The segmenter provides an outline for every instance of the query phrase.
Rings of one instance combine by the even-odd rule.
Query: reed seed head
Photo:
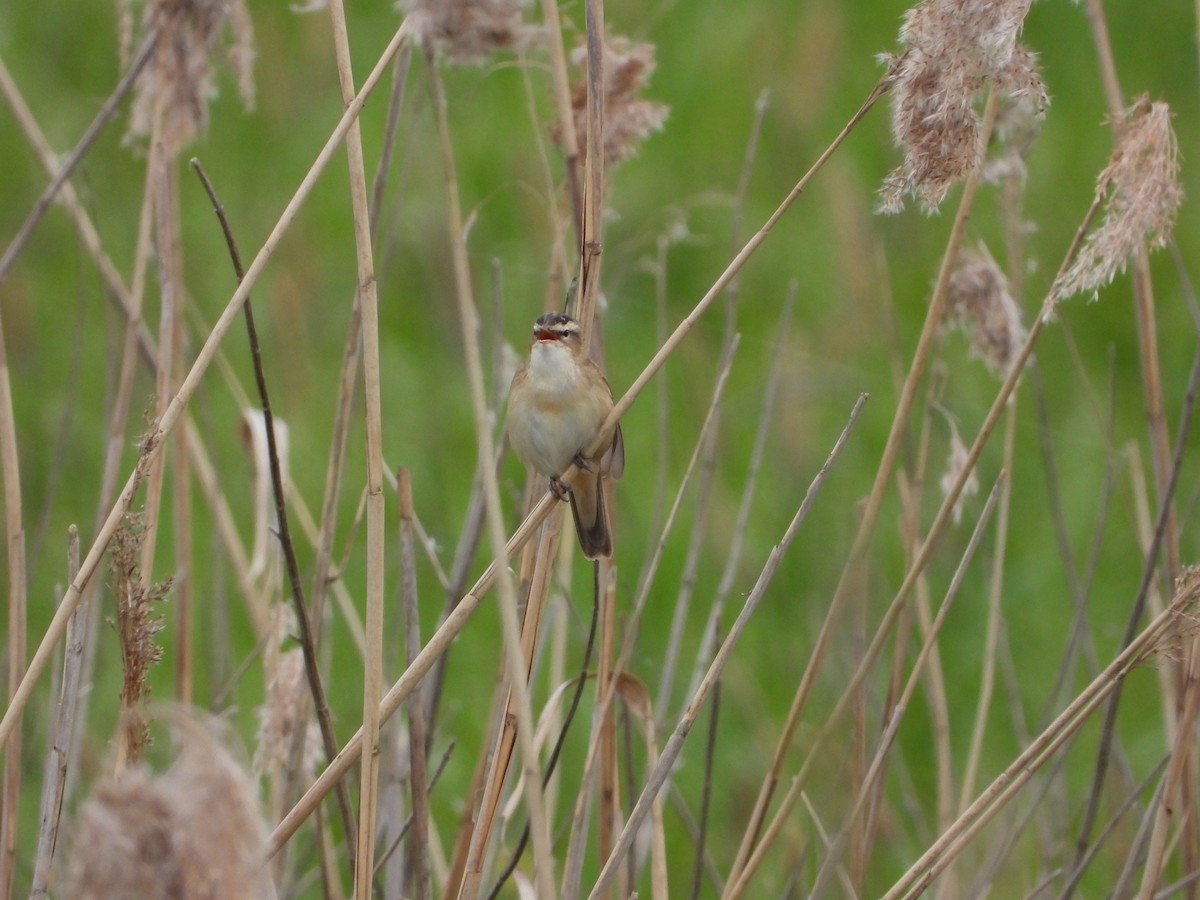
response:
[[[603,151],[605,165],[610,166],[632,157],[650,134],[662,130],[670,108],[663,104],[643,99],[642,95],[656,66],[655,47],[649,43],[636,43],[625,37],[615,36],[605,44],[603,54],[604,88],[604,128]],[[587,125],[587,85],[586,76],[572,88],[572,106],[577,134],[584,135]],[[587,44],[580,44],[571,52],[572,64],[587,70]],[[561,143],[561,131],[556,128],[553,137]]]
[[[178,898],[184,900],[254,900],[274,896],[260,857],[266,834],[253,782],[218,738],[215,722],[202,723],[181,712],[172,714],[181,751],[174,765],[160,776],[138,767],[99,785],[80,809],[73,832],[73,848],[68,863],[66,896],[82,900],[132,900],[136,898]]]
[[[142,0],[140,35],[157,34],[154,56],[136,83],[126,141],[157,135],[169,155],[174,156],[207,126],[209,102],[218,95],[212,57],[221,52],[237,79],[239,92],[246,107],[253,106],[254,85],[252,76],[254,49],[252,24],[243,0]],[[138,0],[121,0],[120,33],[124,58],[128,58],[135,35],[133,20]],[[222,47],[226,30],[230,39]]]
[[[539,31],[524,21],[524,14],[529,0],[402,0],[399,7],[410,16],[410,23],[421,40],[434,43],[448,62],[459,65],[484,63],[497,52],[522,49],[532,41]]]
[[[1151,103],[1144,95],[1128,109],[1118,127],[1117,143],[1109,162],[1097,179],[1096,198],[1104,198],[1104,213],[1100,225],[1089,234],[1073,264],[1052,288],[1051,296],[1054,303],[1078,293],[1091,293],[1094,299],[1099,288],[1110,283],[1118,272],[1123,272],[1131,258],[1146,242],[1151,250],[1162,247],[1169,239],[1184,194],[1179,179],[1179,152],[1168,105],[1162,102]]]
[[[936,211],[952,185],[974,172],[984,159],[980,139],[981,119],[976,107],[980,92],[990,83],[1001,96],[1029,98],[1037,108],[1044,107],[1048,99],[1032,53],[1016,43],[1031,0],[924,0],[906,14],[899,38],[906,50],[899,56],[886,55],[881,59],[891,68],[892,118],[894,142],[905,151],[904,162],[887,177],[881,190],[880,210],[888,214],[901,211],[906,196],[915,197],[927,212]]]
[[[969,337],[972,356],[982,360],[1000,379],[1005,377],[1018,356],[1027,334],[1021,319],[1021,311],[1010,290],[1008,280],[985,246],[981,243],[978,248],[965,250],[959,254],[957,265],[950,277],[943,324],[960,329]]]

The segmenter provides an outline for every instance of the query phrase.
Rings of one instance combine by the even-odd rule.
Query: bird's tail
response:
[[[607,521],[603,492],[603,484],[599,474],[583,472],[577,480],[570,495],[570,502],[579,541],[585,557],[592,560],[612,556],[612,540]]]

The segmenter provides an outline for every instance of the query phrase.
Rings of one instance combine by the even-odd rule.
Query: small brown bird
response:
[[[589,359],[583,345],[579,322],[563,313],[544,313],[534,325],[530,356],[516,371],[510,387],[507,430],[510,442],[521,462],[550,478],[551,488],[560,499],[569,494],[579,542],[587,559],[612,556],[612,539],[605,512],[601,480],[605,477],[619,479],[624,470],[623,437],[618,425],[608,446],[597,453],[598,459],[585,459],[581,455],[595,438],[613,405],[611,389],[599,367]],[[574,462],[583,470],[569,488],[560,483],[559,476]]]

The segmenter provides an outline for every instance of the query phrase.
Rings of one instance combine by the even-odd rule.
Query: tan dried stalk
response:
[[[368,194],[360,125],[356,117],[349,126],[345,139],[349,165],[351,203],[353,212],[358,280],[357,300],[361,322],[364,383],[367,472],[366,633],[363,696],[363,733],[369,749],[360,768],[359,813],[354,895],[359,900],[369,900],[373,886],[375,826],[378,795],[380,717],[378,713],[383,681],[383,621],[385,550],[382,456],[382,425],[377,288],[373,255]],[[329,0],[335,54],[343,103],[352,104],[355,93],[344,7],[341,0]]]
[[[0,475],[3,481],[5,516],[4,536],[8,583],[7,602],[7,687],[10,710],[26,672],[27,640],[27,580],[20,466],[12,397],[12,386],[2,319],[0,317]],[[21,742],[19,732],[5,754],[3,794],[0,810],[0,895],[11,891],[16,854],[18,809],[21,783]]]
[[[31,888],[31,896],[48,896],[51,868],[56,850],[69,765],[72,736],[77,726],[76,713],[80,693],[83,650],[87,634],[84,610],[77,610],[69,625],[64,656],[61,688],[55,704],[52,729],[50,735],[45,779],[43,783],[38,842]],[[73,525],[68,528],[67,574],[69,583],[75,577],[79,563],[79,542],[77,528]]]
[[[499,604],[504,637],[504,653],[514,704],[534,851],[534,863],[539,896],[553,898],[552,855],[536,752],[533,746],[534,719],[525,678],[528,663],[522,656],[515,587],[504,561],[506,557],[504,529],[497,476],[493,468],[484,465],[482,472],[486,511],[486,523],[494,560],[492,565],[499,573]],[[471,395],[478,455],[483,460],[493,460],[495,452],[488,413],[485,383],[476,325],[477,319],[452,147],[448,128],[445,96],[432,46],[427,44],[425,48],[441,147],[449,210],[449,232],[463,349]],[[473,897],[478,890],[481,873],[481,863],[474,868],[468,866],[459,897]]]

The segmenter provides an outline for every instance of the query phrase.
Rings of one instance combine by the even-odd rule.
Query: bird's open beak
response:
[[[546,329],[539,329],[534,332],[535,340],[542,342],[550,342],[558,340],[556,333]]]

